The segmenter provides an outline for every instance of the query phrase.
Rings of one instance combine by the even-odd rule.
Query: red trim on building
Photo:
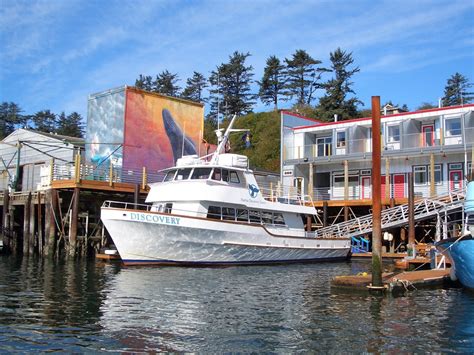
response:
[[[452,106],[430,109],[422,110],[388,115],[384,116],[382,114],[381,119],[388,117],[397,117],[411,115],[415,114],[432,112],[449,110],[452,109],[457,109],[469,107],[474,107],[474,104],[467,104],[465,105]],[[314,125],[300,126],[292,128],[293,130],[297,130],[315,127],[335,125],[354,122],[358,122],[366,120],[370,121],[372,117],[367,117],[363,118],[357,118],[348,120],[344,120],[336,122],[324,122],[316,121],[320,124]],[[281,111],[289,114],[299,117],[308,119],[313,121],[313,119],[286,112],[287,111]]]

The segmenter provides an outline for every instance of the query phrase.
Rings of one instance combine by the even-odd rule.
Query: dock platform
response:
[[[411,291],[422,288],[442,287],[452,285],[453,283],[450,277],[450,268],[445,269],[439,269],[427,270],[411,271],[384,273],[382,276],[383,285],[386,291],[392,293],[403,293],[407,291]],[[335,288],[368,292],[371,284],[372,278],[371,274],[363,273],[363,274],[344,276],[337,276],[331,281],[331,286]]]
[[[401,259],[406,257],[407,255],[407,253],[392,253],[384,252],[386,253],[382,253],[382,259],[386,258],[387,259]],[[358,259],[358,258],[365,259],[373,257],[371,252],[364,252],[362,253],[352,253],[351,258]]]

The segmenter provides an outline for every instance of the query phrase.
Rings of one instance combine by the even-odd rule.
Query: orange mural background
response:
[[[133,88],[127,88],[126,97],[124,137],[124,155],[123,168],[128,169],[135,169],[143,167],[154,170],[159,170],[174,166],[176,161],[182,154],[184,145],[184,155],[191,154],[199,154],[200,150],[204,119],[204,109],[203,105],[183,100],[171,98]]]

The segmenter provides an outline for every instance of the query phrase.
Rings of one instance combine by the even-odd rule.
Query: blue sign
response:
[[[257,186],[253,184],[249,184],[248,188],[249,190],[249,195],[253,198],[255,198],[258,194],[259,190],[260,191]]]

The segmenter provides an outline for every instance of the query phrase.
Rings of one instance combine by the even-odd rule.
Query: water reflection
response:
[[[2,256],[0,263],[0,351],[41,351],[60,350],[70,352],[98,351],[102,350],[137,352],[145,351],[210,352],[287,352],[308,351],[335,352],[347,351],[364,352],[444,352],[449,351],[474,352],[474,295],[461,289],[425,290],[412,293],[405,297],[375,297],[358,293],[338,293],[331,290],[329,280],[336,275],[366,271],[370,265],[366,262],[258,267],[232,267],[219,269],[201,268],[123,268],[118,265],[90,262],[53,262],[25,258],[19,259]]]

